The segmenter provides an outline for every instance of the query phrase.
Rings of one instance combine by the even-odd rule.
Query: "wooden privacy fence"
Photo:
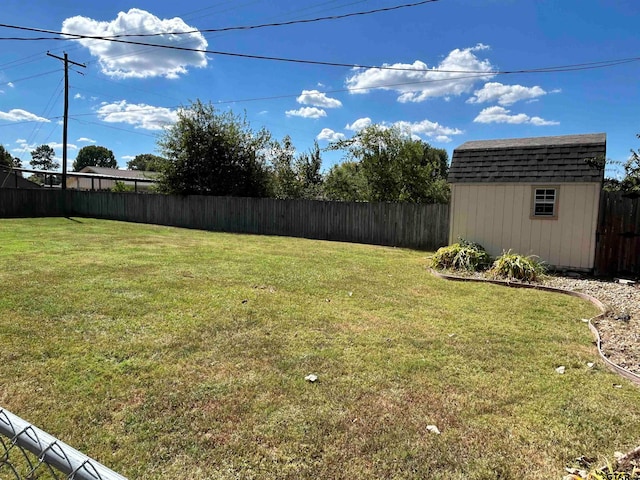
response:
[[[189,196],[141,195],[127,193],[39,190],[0,189],[0,217],[48,216],[77,216],[127,221],[226,232],[288,236],[327,240],[352,242],[432,250],[448,243],[449,205],[394,203],[333,202],[305,200],[284,200],[256,198]]]
[[[601,197],[597,236],[595,267],[596,274],[606,276],[623,275],[640,276],[640,197],[633,198],[619,192],[603,192]]]

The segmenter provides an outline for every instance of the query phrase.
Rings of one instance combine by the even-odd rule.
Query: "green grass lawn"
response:
[[[99,220],[94,219],[0,219],[0,405],[132,479],[293,478],[560,479],[565,465],[581,455],[603,459],[640,444],[640,389],[607,371],[598,358],[588,328],[580,319],[597,314],[592,306],[573,297],[534,291],[437,280],[426,271],[426,252],[289,238],[223,234]],[[312,372],[320,378],[315,384],[303,379]],[[427,432],[429,424],[437,425],[442,435]],[[554,371],[560,364],[568,368],[563,376]]]

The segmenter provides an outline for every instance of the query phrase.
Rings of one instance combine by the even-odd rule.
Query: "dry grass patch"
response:
[[[233,235],[86,219],[0,220],[0,404],[131,478],[425,478],[462,479],[559,478],[566,463],[581,455],[605,457],[639,443],[640,391],[597,365],[593,370],[585,364],[598,359],[588,329],[579,319],[596,314],[591,306],[577,299],[542,292],[442,281],[427,275],[425,252],[284,238]],[[437,424],[442,435],[429,434],[426,425]],[[311,372],[320,376],[314,385],[303,378]],[[567,367],[565,375],[554,373],[559,364]]]

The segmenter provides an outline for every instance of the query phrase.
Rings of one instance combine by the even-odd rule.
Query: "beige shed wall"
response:
[[[516,253],[539,256],[546,263],[555,267],[586,270],[594,268],[596,233],[601,185],[596,183],[535,184],[500,183],[460,183],[451,185],[452,194],[449,242],[454,244],[459,237],[482,244],[492,256],[496,256],[509,249]],[[532,187],[548,186],[558,187],[558,218],[532,218]]]

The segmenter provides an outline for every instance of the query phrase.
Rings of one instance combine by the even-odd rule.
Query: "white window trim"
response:
[[[559,193],[560,187],[557,185],[533,185],[532,188],[531,211],[530,218],[539,220],[550,219],[558,219],[559,201]],[[553,204],[553,211],[552,215],[544,214],[536,214],[536,204]],[[554,190],[554,196],[553,201],[546,199],[537,199],[537,190]]]

